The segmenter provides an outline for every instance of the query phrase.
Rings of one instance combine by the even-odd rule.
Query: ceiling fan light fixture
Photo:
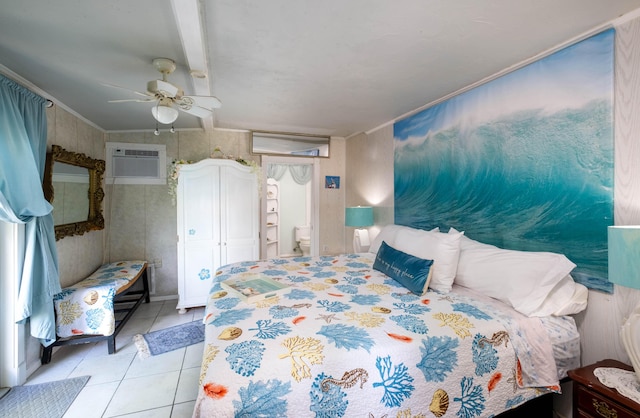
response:
[[[162,104],[159,104],[151,109],[153,117],[159,122],[163,124],[172,124],[177,119],[179,112],[174,108],[170,106]]]

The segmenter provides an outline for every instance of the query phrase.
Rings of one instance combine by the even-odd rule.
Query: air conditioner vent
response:
[[[108,142],[106,145],[106,181],[113,184],[166,184],[166,146],[158,144],[148,144],[120,143]]]
[[[159,155],[159,151],[155,150],[148,150],[128,149],[123,150],[124,151],[124,155],[127,156],[153,157],[158,157]],[[121,151],[121,150],[116,150],[117,151]]]

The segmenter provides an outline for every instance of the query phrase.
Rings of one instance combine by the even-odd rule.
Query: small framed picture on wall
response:
[[[339,189],[340,187],[340,177],[338,176],[326,176],[325,179],[325,188],[334,189]]]

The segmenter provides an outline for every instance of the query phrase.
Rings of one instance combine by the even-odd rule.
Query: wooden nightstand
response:
[[[574,370],[568,372],[568,376],[573,380],[573,418],[579,417],[594,418],[602,417],[609,418],[640,418],[640,405],[632,400],[621,395],[615,390],[603,385],[593,373],[594,369],[601,367],[611,367],[629,370],[634,370],[629,366],[616,360],[605,360]]]

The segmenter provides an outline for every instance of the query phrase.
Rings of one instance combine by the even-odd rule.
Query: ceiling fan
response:
[[[173,124],[177,118],[179,113],[177,109],[196,116],[202,118],[210,116],[213,109],[221,107],[221,103],[219,99],[213,96],[196,96],[184,95],[183,89],[167,81],[167,76],[176,70],[176,64],[173,60],[166,58],[157,58],[153,60],[153,65],[162,75],[162,79],[154,80],[147,82],[147,92],[141,92],[110,84],[103,83],[104,85],[123,89],[145,97],[140,99],[128,99],[110,100],[109,103],[130,102],[156,102],[156,104],[152,109],[152,115],[159,122],[165,124]]]

